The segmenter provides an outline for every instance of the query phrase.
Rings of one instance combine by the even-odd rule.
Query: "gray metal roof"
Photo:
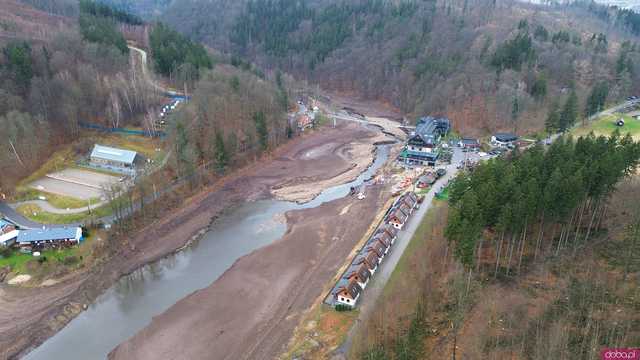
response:
[[[91,154],[91,158],[97,158],[111,161],[115,161],[128,164],[133,164],[134,161],[137,154],[135,151],[126,150],[122,149],[109,147],[96,144]]]
[[[26,243],[42,241],[53,241],[69,239],[78,239],[81,237],[82,231],[80,227],[71,227],[67,228],[48,228],[40,229],[20,230],[17,241],[20,243]]]
[[[497,133],[493,136],[499,141],[504,142],[514,141],[518,139],[518,136],[512,133]]]
[[[421,138],[424,143],[428,144],[432,144],[441,136],[445,135],[450,129],[450,121],[446,118],[435,118],[430,116],[419,119],[415,132],[417,136]]]

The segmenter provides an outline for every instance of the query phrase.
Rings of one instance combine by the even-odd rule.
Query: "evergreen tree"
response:
[[[215,148],[215,152],[216,166],[218,170],[224,170],[228,164],[229,157],[225,146],[224,141],[223,135],[221,131],[215,131],[215,142],[214,146]]]
[[[549,112],[545,121],[545,129],[549,134],[554,133],[560,129],[560,107],[557,101],[554,101],[550,107]]]
[[[606,100],[608,96],[609,88],[607,83],[603,81],[604,82],[600,82],[593,87],[589,96],[587,100],[586,105],[585,112],[587,116],[593,115],[603,110]]]
[[[174,130],[175,136],[175,153],[177,169],[180,176],[191,176],[195,170],[195,153],[189,141],[189,137],[186,128],[182,122],[177,122]]]
[[[113,18],[96,16],[88,14],[81,13],[79,20],[80,32],[85,40],[115,47],[125,54],[129,52],[124,36],[120,33],[116,27],[117,23]]]
[[[260,146],[261,150],[265,151],[268,147],[268,131],[266,123],[266,118],[264,112],[260,111],[255,113],[253,117]]]
[[[539,101],[543,100],[546,97],[547,93],[547,81],[546,76],[543,74],[536,78],[536,79],[533,84],[532,84],[530,89],[530,93],[535,99]]]
[[[577,119],[578,113],[578,101],[576,92],[573,89],[565,104],[560,114],[559,123],[559,130],[564,132],[568,129],[573,126]]]
[[[548,41],[549,37],[549,33],[547,29],[543,26],[538,24],[534,31],[534,38],[537,40],[544,42]]]
[[[26,42],[11,42],[2,50],[7,67],[17,85],[24,91],[25,91],[29,88],[31,80],[33,77],[33,64],[31,46]]]
[[[590,233],[602,219],[604,199],[610,194],[621,179],[634,173],[640,161],[640,145],[629,135],[622,138],[618,132],[609,137],[589,135],[578,139],[560,137],[545,151],[542,146],[536,146],[520,154],[515,153],[508,157],[494,159],[479,165],[472,172],[460,174],[450,186],[450,211],[445,236],[453,243],[455,256],[467,267],[473,263],[475,251],[483,247],[475,244],[482,239],[483,229],[491,229],[495,236],[495,276],[504,267],[508,276],[513,263],[520,269],[528,242],[527,237],[534,228],[538,230],[535,242],[534,258],[546,248],[540,245],[544,239],[545,229],[549,229],[556,254],[572,240],[576,251],[576,241],[588,241]],[[586,233],[581,231],[586,226]],[[482,194],[482,202],[478,194]]]
[[[153,55],[155,70],[159,73],[166,76],[176,73],[179,68],[184,64],[191,64],[196,70],[196,76],[198,69],[205,68],[211,69],[213,66],[213,62],[206,50],[201,44],[193,42],[174,30],[162,23],[157,23],[153,28],[149,36],[150,45]]]

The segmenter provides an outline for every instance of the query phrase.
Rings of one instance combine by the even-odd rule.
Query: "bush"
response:
[[[0,257],[4,258],[8,258],[9,257],[13,254],[13,250],[9,247],[0,247]]]
[[[62,263],[67,266],[73,265],[79,262],[79,261],[78,257],[71,255],[73,256],[68,256],[62,259]]]
[[[335,305],[335,310],[339,312],[341,312],[350,311],[354,309],[351,306],[342,304],[339,304]]]

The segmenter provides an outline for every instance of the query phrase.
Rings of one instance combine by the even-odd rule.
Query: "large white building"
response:
[[[137,158],[139,157],[137,152],[128,150],[104,146],[96,144],[90,156],[90,161],[93,166],[106,168],[114,170],[123,169],[134,169]]]

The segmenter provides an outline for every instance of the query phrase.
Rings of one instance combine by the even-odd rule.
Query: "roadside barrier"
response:
[[[131,135],[135,135],[151,137],[156,137],[163,138],[167,136],[166,132],[162,131],[157,131],[153,132],[145,130],[136,130],[121,128],[111,128],[100,125],[83,122],[78,122],[79,126],[82,128],[111,133],[119,133]]]

